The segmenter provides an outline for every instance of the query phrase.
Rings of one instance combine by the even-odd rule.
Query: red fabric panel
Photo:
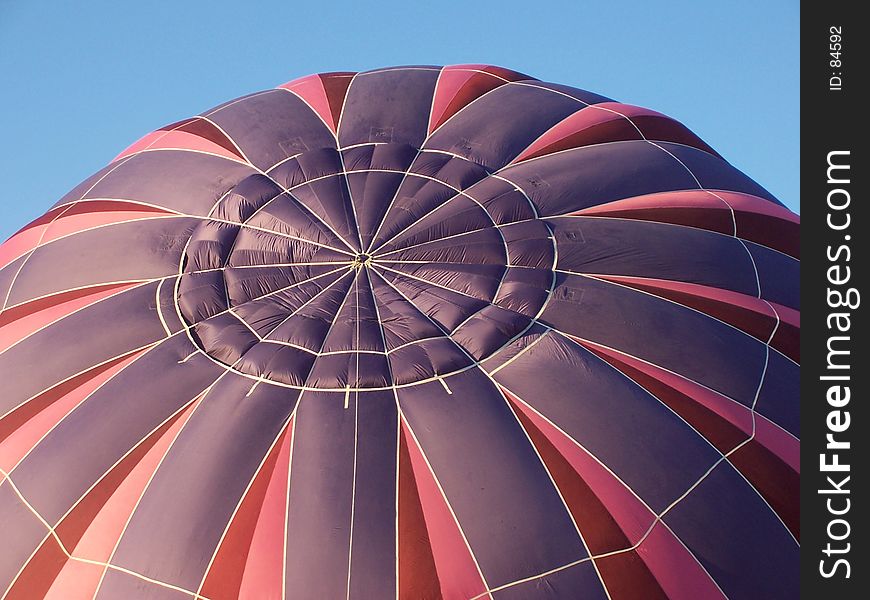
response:
[[[465,600],[486,592],[486,587],[455,519],[418,445],[410,435],[407,424],[403,422],[403,432],[408,442],[407,446],[427,529],[433,557],[441,587],[441,593],[444,600]],[[490,598],[488,594],[482,598]]]
[[[113,160],[117,160],[147,150],[170,149],[193,150],[216,154],[235,161],[245,161],[236,150],[227,150],[224,146],[193,134],[178,130],[176,131],[158,131],[148,134],[126,149]]]
[[[104,476],[55,527],[56,534],[70,555],[102,562],[108,560],[128,518],[158,463],[192,409],[192,404],[168,421],[146,438]],[[85,591],[91,596],[99,579],[93,569],[66,568],[69,559],[54,536],[49,536],[27,564],[6,598],[26,599],[46,596],[51,587],[58,597],[73,598]],[[87,534],[91,534],[84,548],[77,548]],[[64,573],[63,580],[57,581],[60,574]]]
[[[27,564],[15,582],[4,597],[7,600],[30,600],[43,597],[66,562],[67,557],[53,536],[49,536],[40,547]]]
[[[98,201],[79,201],[74,204],[60,207],[51,212],[53,218],[46,220],[38,219],[23,228],[0,246],[0,269],[39,246],[57,238],[91,227],[125,221],[154,217],[163,214],[169,215],[175,213],[159,208],[121,200],[102,200]]]
[[[278,86],[279,89],[286,89],[292,92],[304,100],[320,117],[335,134],[336,129],[336,122],[331,112],[328,99],[325,92],[322,79],[317,75],[310,75]]]
[[[657,581],[636,551],[629,551],[608,556],[596,560],[596,565],[609,593],[611,600],[668,600],[669,598],[662,589]]]
[[[239,591],[239,598],[282,598],[283,590],[284,549],[286,525],[286,506],[293,422],[288,425],[288,431],[278,450],[278,457],[268,485],[248,552],[248,556]]]
[[[736,227],[738,237],[772,248],[795,258],[800,256],[800,218],[784,207],[756,196],[730,191],[679,190],[628,198],[580,210],[573,214],[588,216],[605,216],[619,218],[645,220],[682,225],[733,235]]]
[[[595,354],[625,374],[664,403],[680,416],[712,444],[724,454],[731,450],[749,437],[747,433],[703,405],[690,396],[675,389],[650,374],[637,369],[618,359],[615,353],[608,354],[589,348]]]
[[[474,100],[489,91],[503,85],[508,81],[527,79],[524,75],[505,69],[483,65],[456,65],[444,67],[440,73],[433,100],[428,131],[431,133],[457,112]]]
[[[334,125],[334,131],[338,126],[342,110],[349,86],[355,73],[349,72],[333,72],[319,75],[328,101],[329,109]]]
[[[174,436],[168,435],[179,420],[184,421],[189,411],[180,411],[150,435],[123,458],[83,497],[75,507],[54,529],[66,549],[74,548],[82,538],[85,532],[92,524],[100,511],[137,466],[141,463],[148,452],[162,440],[164,449]]]
[[[243,156],[233,142],[217,127],[206,119],[199,117],[195,117],[165,127],[148,134],[129,146],[114,158],[112,162],[147,149],[170,148],[196,149],[215,153],[236,160],[244,160]]]
[[[621,354],[585,340],[573,338],[586,348],[625,374],[670,407],[723,453],[729,451],[738,444],[750,437],[752,430],[752,416],[748,408],[713,391],[683,377],[627,355]]]
[[[516,405],[519,410],[538,430],[542,432],[562,457],[566,459],[573,469],[582,479],[617,524],[631,544],[637,543],[653,522],[654,515],[615,475],[597,461],[586,451],[553,425],[519,400]],[[581,532],[586,525],[580,524]]]
[[[608,275],[596,275],[596,278],[615,282],[656,295],[695,309],[727,323],[745,332],[763,342],[767,342],[778,317],[780,321],[775,335],[770,345],[796,362],[799,362],[799,312],[781,305],[732,291],[695,284],[654,279]]]
[[[214,600],[231,599],[238,598],[251,544],[263,504],[284,442],[290,431],[288,427],[267,457],[246,493],[219,547],[203,584],[201,593]],[[283,532],[283,528],[272,533],[279,536]]]
[[[703,568],[686,548],[664,524],[659,522],[653,528],[650,534],[640,545],[637,550],[638,555],[642,558],[670,600],[728,600]]]
[[[9,472],[27,452],[71,410],[90,395],[95,390],[147,350],[143,349],[117,358],[78,375],[45,391],[11,411],[0,420],[0,467]]]
[[[740,471],[780,517],[795,538],[800,541],[800,511],[799,504],[800,480],[799,474],[793,470],[757,440],[752,440],[731,455],[728,460]]]
[[[755,439],[761,444],[775,454],[796,473],[800,474],[800,441],[792,435],[766,418],[761,415],[756,415],[756,434]]]
[[[624,549],[632,545],[615,520],[583,479],[565,458],[519,407],[519,402],[508,391],[502,391],[514,407],[517,415],[553,478],[579,528],[591,556]]]
[[[27,336],[50,324],[67,316],[74,312],[128,289],[138,286],[141,283],[126,283],[124,284],[112,284],[88,288],[82,293],[81,289],[73,292],[58,294],[45,298],[19,305],[20,310],[11,310],[0,313],[0,352],[4,351]],[[34,305],[43,307],[36,310]]]
[[[400,437],[398,527],[398,569],[399,600],[438,600],[442,598],[440,585],[416,481],[414,475],[406,437],[404,433]]]
[[[278,86],[279,89],[287,89],[300,97],[314,110],[333,132],[336,133],[346,93],[355,72],[335,72],[303,77]]]
[[[666,116],[650,110],[635,106],[613,102],[605,102],[583,108],[562,120],[542,135],[512,162],[517,162],[568,149],[610,142],[643,139],[674,142],[694,147],[718,156],[716,152],[681,124]]]

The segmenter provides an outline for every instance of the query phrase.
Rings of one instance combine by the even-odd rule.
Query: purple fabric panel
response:
[[[487,212],[498,225],[535,218],[535,212],[529,200],[511,183],[503,179],[489,177],[467,189],[465,193],[484,206]]]
[[[437,382],[397,389],[401,409],[444,491],[488,584],[494,586],[537,574],[586,556],[586,552],[566,509],[537,454],[503,396],[489,378],[478,370],[470,370],[445,378],[452,395]]]
[[[514,358],[518,354],[525,351],[525,348],[536,341],[542,335],[549,331],[543,326],[538,323],[534,323],[529,329],[516,339],[499,351],[487,359],[482,364],[487,373],[493,374],[495,370]]]
[[[208,355],[227,365],[232,365],[258,341],[253,332],[238,318],[232,314],[226,312],[196,323],[193,330],[198,346],[202,347]]]
[[[755,408],[757,412],[791,433],[798,438],[800,434],[800,366],[796,364],[777,352],[771,349],[764,381],[760,391],[758,401]]]
[[[529,267],[535,269],[551,269],[554,263],[554,256],[555,252],[551,225],[542,221],[529,221],[506,226],[499,230],[505,241],[510,265]]]
[[[339,271],[337,279],[334,275],[322,279],[328,283],[336,281],[324,291],[299,308],[273,331],[268,337],[271,339],[290,342],[304,347],[316,352],[320,350],[333,320],[341,305],[354,283],[354,276],[352,272],[346,271]]]
[[[344,393],[306,392],[301,399],[297,412],[293,440],[287,525],[285,591],[299,600],[346,597],[353,489],[355,414],[356,408],[366,402],[365,393],[344,408]]]
[[[111,163],[101,169],[78,184],[58,200],[52,207],[53,208],[80,200],[92,186],[102,179],[101,178],[116,167],[132,158],[133,157],[126,157],[118,161]]]
[[[550,289],[553,285],[554,275],[552,271],[541,269],[519,268],[509,268],[502,280],[495,303],[500,306],[531,318],[536,318],[541,310],[545,305]]]
[[[491,233],[496,234],[498,245],[502,244],[498,231],[493,228],[493,220],[480,205],[469,198],[461,196],[457,196],[422,218],[379,249],[378,254],[390,252],[400,248],[405,248],[428,242],[440,242],[445,244],[458,243],[464,243],[466,239],[450,237],[469,232],[491,229]]]
[[[400,345],[410,342],[441,335],[442,331],[414,306],[410,303],[393,288],[386,284],[379,276],[375,275],[369,279],[376,300],[387,348],[391,350]]]
[[[507,340],[522,333],[531,323],[531,319],[511,311],[495,306],[487,306],[473,316],[455,330],[451,336],[455,341],[468,351],[476,360],[480,360],[495,352],[503,346]]]
[[[461,264],[445,262],[436,262],[421,264],[391,262],[383,259],[379,264],[383,265],[385,269],[390,269],[426,282],[440,288],[445,287],[464,295],[487,301],[494,297],[506,267],[498,264]]]
[[[654,397],[605,362],[579,346],[552,332],[494,375],[495,380],[552,421],[605,464],[656,511],[663,509],[678,497],[714,463],[719,455],[703,438]]]
[[[229,257],[229,253],[240,231],[241,226],[213,221],[204,221],[196,229],[187,244],[185,265],[187,270],[199,270],[216,269],[225,265]]]
[[[197,220],[185,218],[150,219],[118,224],[83,232],[48,243],[34,251],[18,276],[9,299],[10,305],[53,293],[79,287],[110,282],[149,279],[177,273],[182,250]]]
[[[772,600],[797,598],[799,594],[799,547],[780,520],[746,481],[729,463],[723,462],[683,500],[664,516],[664,521],[684,543],[706,569],[729,598],[740,599],[768,598]]]
[[[293,160],[286,163],[288,177],[293,170],[292,180],[293,188],[297,185],[296,181],[301,176],[304,181],[319,179],[331,174],[338,174],[344,171],[343,159],[340,151],[330,148],[318,148],[300,155]],[[284,169],[283,165],[278,169]]]
[[[5,590],[16,576],[18,572],[49,532],[45,526],[21,500],[12,488],[9,482],[4,479],[0,484],[0,529],[4,541],[3,550],[0,554],[0,588]]]
[[[333,321],[329,335],[324,342],[322,350],[326,352],[357,350],[384,352],[384,341],[367,271],[360,269],[357,273],[356,279],[344,305]]]
[[[347,178],[351,196],[355,206],[363,248],[368,248],[372,242],[374,230],[379,224],[384,212],[397,191],[404,178],[403,173],[367,172],[350,173]]]
[[[458,154],[491,169],[501,168],[519,154],[549,128],[586,105],[571,98],[536,87],[508,83],[492,90],[464,107],[435,131],[426,143],[426,148],[442,150]],[[516,115],[523,115],[519,120]]]
[[[322,179],[294,188],[292,193],[294,197],[329,224],[342,240],[356,250],[360,250],[360,241],[352,204],[346,181],[343,177],[334,176]]]
[[[198,353],[181,365],[178,363],[194,350],[188,340],[180,335],[165,342],[139,358],[102,386],[58,424],[20,464],[15,471],[17,485],[37,510],[50,522],[55,522],[100,477],[120,458],[168,418],[202,392],[218,377],[222,370]]]
[[[738,330],[696,311],[642,292],[581,276],[558,274],[556,288],[541,318],[542,322],[556,329],[629,354],[675,372],[720,392],[748,406],[752,403],[764,364],[764,344]]]
[[[426,136],[431,102],[440,69],[395,69],[357,74],[348,89],[340,121],[338,136],[341,147],[370,142],[385,142],[404,143],[419,148]]]
[[[301,386],[305,384],[307,376],[315,360],[315,355],[297,348],[267,343],[260,343],[253,346],[242,358],[238,366],[240,371],[272,381],[295,386]]]
[[[558,253],[557,268],[577,273],[634,276],[695,283],[734,291],[752,296],[757,296],[757,282],[752,260],[741,242],[733,237],[683,226],[630,220],[588,217],[560,217],[546,220],[554,232]]]
[[[672,154],[689,169],[705,189],[722,190],[728,190],[746,193],[766,199],[776,204],[783,205],[760,185],[722,159],[707,152],[688,146],[667,142],[655,142],[660,146]]]
[[[484,301],[418,281],[385,269],[376,267],[374,270],[376,275],[373,279],[381,279],[388,282],[406,298],[412,300],[414,305],[443,328],[450,331],[471,315],[488,304]]]
[[[229,297],[232,306],[238,306],[271,294],[276,294],[285,289],[293,289],[315,279],[331,280],[332,274],[339,269],[338,265],[328,264],[316,264],[308,266],[302,266],[238,268],[229,267],[222,271]]]
[[[235,312],[263,337],[269,335],[286,320],[292,317],[295,312],[301,310],[310,302],[316,302],[321,294],[329,294],[333,286],[339,286],[338,280],[344,277],[346,286],[351,279],[349,270],[342,270],[310,281],[271,295],[258,300],[254,300],[234,308]]]
[[[591,562],[587,561],[561,570],[554,573],[495,592],[492,596],[494,600],[560,600],[572,598],[580,598],[592,600],[606,600],[608,597],[602,586],[601,581]]]
[[[324,147],[334,147],[335,141],[333,134],[311,108],[296,95],[282,89],[277,89],[249,97],[209,113],[208,118],[219,126],[241,149],[254,165],[265,170],[287,157],[312,149]]]
[[[37,332],[0,354],[0,373],[20,373],[24,366],[30,367],[26,377],[4,377],[3,392],[0,396],[0,414],[4,414],[13,407],[67,378],[114,358],[161,339],[166,336],[154,309],[155,295],[158,284],[154,282],[129,290],[85,308]],[[63,348],[67,351],[46,351],[51,348]]]
[[[486,177],[489,173],[484,167],[465,159],[440,152],[431,152],[422,149],[409,168],[410,173],[418,174],[422,176],[435,178],[455,188],[464,189]]]
[[[417,154],[417,150],[406,144],[380,143],[351,148],[343,152],[345,168],[352,172],[346,176],[355,208],[363,248],[370,248],[375,230],[379,225],[405,177],[405,173]],[[364,171],[371,168],[377,171]]]
[[[524,190],[544,216],[560,215],[625,198],[665,191],[685,189],[697,189],[697,183],[685,169],[667,153],[645,141],[626,141],[578,148],[523,162],[505,169],[500,174]]]
[[[291,263],[330,262],[345,262],[351,259],[348,248],[333,234],[320,232],[320,228],[327,229],[317,223],[309,223],[309,225],[298,229],[280,226],[279,230],[283,235],[243,227],[232,245],[232,254],[229,261],[229,267],[245,267],[263,265],[286,265]],[[260,214],[255,219],[259,220]],[[269,217],[263,216],[264,220]]]
[[[349,171],[355,171],[371,169],[406,171],[418,154],[418,149],[406,143],[373,143],[365,145],[352,147],[342,151],[344,167]]]
[[[1,269],[0,270],[0,298],[6,299],[10,287],[13,286],[18,273],[23,265],[28,261],[29,254],[25,254],[10,263]],[[6,306],[11,306],[12,302],[8,302]],[[2,302],[0,302],[0,306],[2,306]]]
[[[439,375],[453,372],[471,365],[472,361],[457,343],[445,337],[440,337],[426,340],[400,348],[389,355],[390,368],[394,381],[398,384],[413,382]]]
[[[434,210],[457,195],[456,190],[441,182],[414,175],[409,173],[402,182],[382,222],[376,230],[371,246],[373,250],[378,248]]]
[[[542,81],[535,81],[531,82],[525,82],[529,85],[554,91],[571,97],[579,101],[584,104],[595,104],[605,102],[613,101],[612,99],[596,93],[562,84]]]
[[[356,474],[355,478],[353,542],[351,551],[350,598],[364,600],[396,597],[396,496],[398,444],[398,416],[395,397],[392,391],[362,393],[357,402],[358,413],[356,429]]]
[[[230,373],[218,381],[191,415],[156,472],[131,519],[115,553],[114,564],[186,589],[197,589],[220,539],[235,509],[274,441],[278,438],[295,406],[300,392],[265,384],[250,390],[256,381]]]
[[[144,202],[188,214],[206,215],[221,196],[245,177],[255,173],[251,167],[226,158],[180,150],[161,150],[137,154],[110,172],[86,194],[85,198],[100,198],[123,199]],[[153,173],[160,173],[156,178]]]
[[[117,600],[121,599],[152,600],[192,600],[194,595],[190,594],[147,581],[124,572],[109,568],[106,573],[95,600]]]
[[[343,171],[342,159],[340,153],[333,148],[319,148],[314,149],[282,162],[270,171],[270,177],[281,186],[286,189],[292,189],[312,180],[338,174]]]
[[[256,173],[242,180],[222,200],[213,212],[212,215],[218,218],[235,222],[247,221],[254,213],[261,209],[279,195],[282,190],[273,180],[262,174]]]
[[[177,333],[186,326],[179,316],[175,306],[176,299],[175,292],[175,283],[179,277],[172,277],[164,280],[157,293],[157,301],[159,304],[159,309],[165,323],[170,333]]]
[[[248,220],[249,228],[243,228],[233,248],[233,264],[246,264],[245,259],[259,258],[264,250],[270,249],[268,245],[277,244],[282,241],[300,243],[297,238],[347,251],[348,250],[335,234],[326,224],[316,217],[294,197],[288,194],[282,194],[266,205]],[[277,246],[273,251],[278,254],[286,251],[285,247]],[[240,252],[240,256],[236,257],[236,247]],[[314,252],[316,248],[309,248],[307,252]],[[285,256],[284,263],[291,256]]]
[[[385,387],[391,385],[387,356],[380,354],[346,352],[341,354],[323,355],[316,358],[307,382],[310,386],[330,389],[350,387]]]
[[[761,285],[762,296],[766,299],[800,311],[800,261],[786,255],[750,242],[745,243],[751,253],[756,267]]]
[[[221,271],[209,271],[185,274],[178,283],[177,300],[180,311],[188,323],[194,323],[224,313],[228,307],[228,298],[225,280]]]
[[[464,263],[479,264],[493,264],[504,265],[507,259],[503,239],[498,230],[491,227],[487,229],[477,229],[466,234],[461,233],[447,239],[435,239],[430,242],[426,241],[411,245],[406,249],[395,250],[383,255],[379,255],[381,260],[435,262],[460,264]],[[457,224],[463,221],[452,221]]]

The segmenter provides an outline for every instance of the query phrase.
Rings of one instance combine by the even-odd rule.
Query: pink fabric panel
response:
[[[465,600],[487,591],[485,586],[459,529],[427,464],[419,447],[409,432],[407,425],[403,422],[402,426],[408,443],[408,447],[422,507],[426,522],[433,555],[439,580],[442,585],[443,600]]]
[[[337,123],[334,122],[330,108],[329,101],[322,80],[319,75],[310,75],[278,86],[279,89],[285,89],[290,91],[298,96],[308,104],[321,118],[335,134]]]
[[[654,516],[648,508],[620,481],[585,450],[545,419],[520,401],[516,405],[536,426],[571,465],[609,512],[631,543],[637,543],[653,522]]]

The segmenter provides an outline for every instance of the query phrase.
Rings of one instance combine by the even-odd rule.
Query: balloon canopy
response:
[[[403,67],[314,75],[243,97],[146,135],[0,247],[0,530],[0,591],[6,598],[285,599],[764,599],[797,597],[799,515],[798,218],[684,126],[659,113],[494,66]]]

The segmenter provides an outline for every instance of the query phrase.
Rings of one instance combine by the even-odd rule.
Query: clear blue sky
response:
[[[43,212],[73,186],[108,162],[117,152],[150,130],[202,111],[225,100],[319,71],[360,70],[396,64],[492,63],[664,112],[689,126],[733,164],[758,181],[794,210],[799,212],[799,0],[708,2],[688,1],[480,0],[425,2],[415,0],[234,2],[189,0],[143,2],[36,0],[0,0],[0,69],[3,91],[0,95],[0,128],[4,139],[0,169],[0,240]]]

